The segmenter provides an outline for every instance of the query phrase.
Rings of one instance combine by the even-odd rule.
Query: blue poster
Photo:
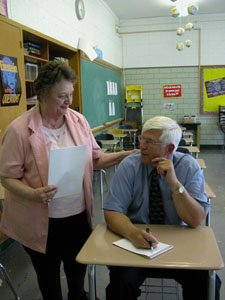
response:
[[[208,98],[214,97],[222,95],[225,95],[225,77],[221,78],[208,81],[205,82],[205,85],[207,93]]]
[[[19,103],[21,95],[21,84],[20,80],[18,67],[17,62],[17,58],[3,55],[0,55],[0,64],[1,86],[1,106],[19,105]]]

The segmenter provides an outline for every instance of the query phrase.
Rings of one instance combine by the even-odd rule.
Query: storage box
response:
[[[188,117],[184,116],[184,123],[196,123],[197,119],[197,117],[195,116],[190,116]]]
[[[25,63],[25,76],[26,80],[35,80],[38,75],[38,65],[30,63]]]

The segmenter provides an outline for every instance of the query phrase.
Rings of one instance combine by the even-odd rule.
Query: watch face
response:
[[[85,8],[83,0],[76,0],[75,3],[75,8],[76,14],[78,19],[81,20],[84,18],[85,14]]]

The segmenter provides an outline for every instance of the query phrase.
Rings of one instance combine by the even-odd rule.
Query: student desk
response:
[[[121,147],[121,150],[123,150],[123,139],[128,136],[126,135],[128,134],[122,133],[124,134],[116,133],[112,133],[115,139],[119,139]]]
[[[189,130],[194,130],[196,135],[196,144],[199,149],[200,149],[200,129],[201,123],[199,122],[195,122],[197,123],[182,123],[179,125],[186,127],[188,131]]]
[[[111,146],[111,147],[114,151],[115,153],[115,148],[116,146],[119,142],[119,140],[98,140],[103,144],[101,145],[107,146]]]
[[[182,146],[182,148],[184,148],[188,149],[190,153],[194,153],[196,158],[198,158],[198,153],[200,153],[200,151],[198,147],[196,146]]]
[[[122,237],[108,230],[106,226],[107,225],[99,224],[94,230],[77,256],[76,259],[79,263],[88,264],[89,286],[90,300],[96,300],[95,265],[128,266],[149,268],[176,269],[180,269],[209,270],[209,277],[208,292],[210,300],[214,300],[215,290],[215,271],[223,268],[224,264],[211,227],[203,226],[193,229],[189,227],[166,225],[150,225],[152,233],[161,241],[173,245],[175,248],[151,260],[144,257],[122,249],[116,246],[111,243],[118,240]],[[135,226],[145,229],[147,225],[146,224],[138,225]]]
[[[136,146],[136,134],[138,130],[139,129],[123,129],[124,134],[125,133],[128,133],[130,136],[132,140],[133,137],[133,145],[135,150]]]
[[[205,180],[205,189],[207,196],[207,197],[209,204],[211,203],[211,199],[216,198],[216,195],[215,194],[209,186]],[[210,208],[208,215],[207,213],[206,221],[206,225],[209,226],[210,226],[211,222],[211,218],[210,213],[211,209]]]
[[[205,161],[202,159],[198,159],[200,158],[196,159],[196,160],[198,163],[201,169],[205,169],[206,167]]]
[[[188,137],[190,138],[183,138],[183,140],[187,143],[185,144],[190,144],[191,147],[193,143],[193,141],[192,137]]]

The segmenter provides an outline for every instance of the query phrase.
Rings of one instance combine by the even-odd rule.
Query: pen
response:
[[[153,250],[152,241],[147,241],[149,242],[150,250]],[[147,226],[146,231],[148,233],[150,233],[150,230]]]

